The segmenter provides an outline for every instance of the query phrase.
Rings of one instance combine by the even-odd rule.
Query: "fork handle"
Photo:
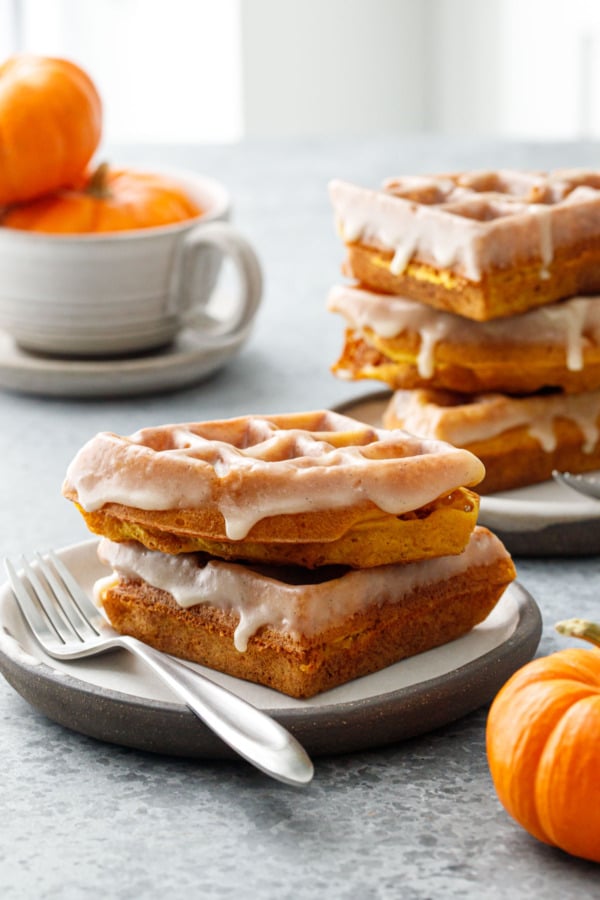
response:
[[[207,726],[242,757],[265,773],[285,783],[296,785],[305,785],[310,782],[314,773],[313,764],[302,746],[286,729],[268,715],[233,693],[202,675],[180,661],[176,660],[129,636],[122,636],[119,642],[149,665],[153,670],[185,703]]]

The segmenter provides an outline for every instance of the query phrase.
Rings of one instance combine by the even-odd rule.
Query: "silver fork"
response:
[[[568,472],[561,472],[554,470],[552,474],[554,479],[557,483],[562,484],[586,496],[596,499],[600,499],[600,476],[577,474],[572,474]]]
[[[119,647],[124,648],[141,658],[200,719],[241,756],[262,771],[280,781],[295,785],[309,784],[314,772],[312,762],[299,742],[276,721],[241,698],[198,673],[182,662],[147,645],[132,637],[118,634],[107,622],[64,563],[55,553],[51,552],[45,558],[36,553],[36,564],[32,565],[23,559],[21,572],[7,559],[5,565],[17,604],[32,633],[46,654],[56,659],[73,660],[105,652]]]

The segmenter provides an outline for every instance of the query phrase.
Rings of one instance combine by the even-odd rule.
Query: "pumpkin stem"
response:
[[[556,630],[560,633],[569,636],[581,638],[590,642],[596,646],[600,647],[600,625],[587,620],[576,618],[571,619],[558,622],[555,626]]]
[[[96,169],[91,176],[85,189],[86,193],[98,199],[106,199],[110,197],[111,193],[108,184],[108,177],[110,170],[109,164],[103,161]]]

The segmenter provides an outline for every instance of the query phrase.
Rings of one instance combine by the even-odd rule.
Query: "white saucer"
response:
[[[0,329],[0,387],[23,393],[68,397],[83,397],[129,395],[170,390],[195,383],[222,367],[238,351],[248,335],[247,330],[231,335],[220,334],[214,330],[207,332],[204,323],[187,327],[170,346],[142,355],[105,359],[88,359],[46,357],[28,352],[19,347],[10,335]]]
[[[552,480],[531,486],[488,495],[481,498],[478,523],[488,527],[496,533],[514,555],[529,556],[579,556],[600,554],[600,501],[585,497]],[[391,396],[390,391],[376,391],[338,405],[337,410],[375,427],[382,427],[382,416]]]

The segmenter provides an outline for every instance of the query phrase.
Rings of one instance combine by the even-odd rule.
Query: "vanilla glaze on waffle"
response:
[[[400,177],[387,179],[380,190],[371,190],[336,179],[330,185],[330,193],[340,234],[346,243],[357,243],[394,252],[389,270],[395,275],[401,274],[412,259],[463,274],[469,281],[478,282],[489,268],[504,268],[530,260],[538,261],[540,278],[548,278],[555,251],[561,247],[583,245],[591,236],[600,236],[600,172],[571,169],[544,173],[508,170],[467,172],[454,174]]]
[[[424,378],[431,377],[435,369],[435,349],[441,341],[450,341],[458,345],[544,347],[557,346],[563,349],[565,367],[570,371],[582,371],[584,366],[584,352],[591,347],[600,347],[600,296],[576,297],[520,314],[486,322],[475,322],[453,313],[428,307],[414,300],[376,293],[347,285],[339,285],[331,289],[327,303],[328,310],[343,315],[349,327],[364,334],[366,330],[383,339],[392,339],[402,334],[416,334],[420,340],[416,363],[419,374]]]
[[[380,566],[375,569],[351,571],[336,569],[308,577],[295,567],[272,568],[265,572],[258,569],[217,559],[206,559],[196,554],[183,554],[176,557],[150,551],[136,543],[114,543],[104,538],[99,545],[99,558],[115,572],[96,583],[95,592],[100,602],[103,590],[115,583],[117,576],[127,579],[139,579],[161,590],[169,592],[179,607],[185,609],[201,604],[211,605],[228,613],[233,612],[238,620],[234,635],[234,645],[239,652],[246,651],[249,639],[260,629],[267,627],[297,638],[315,635],[360,612],[381,605],[382,599],[399,604],[418,589],[430,584],[441,583],[474,567],[488,566],[497,560],[508,560],[508,553],[498,539],[484,528],[477,528],[463,553],[405,564]]]
[[[558,419],[573,422],[581,432],[582,450],[583,454],[591,454],[597,449],[600,438],[600,390],[574,395],[554,394],[513,397],[495,393],[467,396],[444,391],[422,389],[409,391],[399,390],[394,393],[383,419],[392,427],[401,422],[403,426],[437,439],[442,439],[463,446],[495,438],[513,429],[521,427],[536,441],[547,454],[557,449],[558,440],[556,426]]]
[[[89,512],[111,503],[147,510],[214,509],[224,518],[227,538],[241,541],[258,521],[268,517],[373,504],[382,511],[396,515],[419,508],[458,487],[476,484],[484,477],[483,465],[470,453],[436,440],[422,440],[401,430],[374,429],[330,410],[287,415],[247,416],[227,420],[146,428],[126,438],[107,432],[96,435],[80,450],[68,469],[62,492]]]

